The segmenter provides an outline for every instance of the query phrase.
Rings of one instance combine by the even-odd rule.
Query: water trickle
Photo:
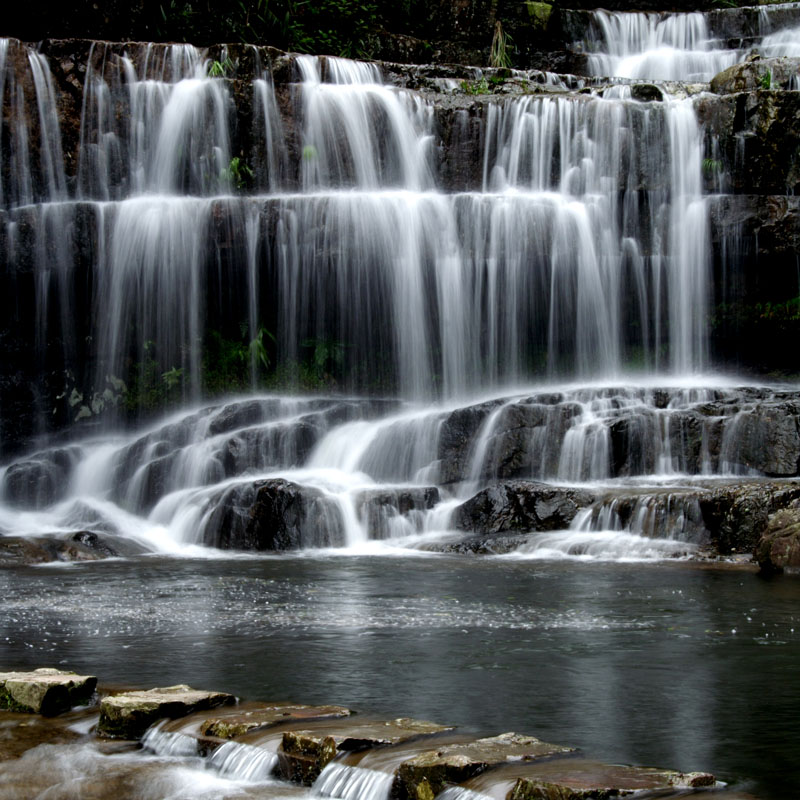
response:
[[[394,777],[392,773],[332,762],[324,769],[313,785],[313,790],[321,796],[337,798],[341,800],[389,800]]]
[[[263,748],[232,741],[228,741],[215,750],[209,759],[209,765],[218,771],[223,776],[230,779],[253,782],[259,782],[268,779],[278,764],[278,754]]]

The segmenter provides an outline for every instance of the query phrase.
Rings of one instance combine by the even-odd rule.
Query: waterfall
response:
[[[434,154],[436,131],[434,106],[421,95],[385,85],[375,65],[298,56],[296,164],[289,166],[272,83],[260,73],[253,81],[253,140],[264,146],[249,169],[257,194],[237,196],[245,165],[231,148],[233,99],[227,79],[210,76],[207,58],[191,46],[141,46],[131,51],[93,44],[85,77],[74,200],[66,197],[58,128],[46,58],[31,51],[28,61],[39,109],[38,120],[14,120],[12,158],[27,158],[25,142],[40,132],[44,202],[30,208],[33,189],[13,180],[7,225],[45,254],[36,266],[39,352],[49,339],[63,341],[63,358],[47,353],[50,367],[70,370],[88,413],[115,380],[142,386],[158,378],[180,384],[186,399],[199,399],[208,380],[202,358],[210,336],[224,327],[263,337],[262,320],[275,320],[277,357],[290,377],[312,347],[327,348],[353,391],[375,383],[410,398],[455,397],[487,384],[517,383],[543,367],[553,376],[594,377],[620,374],[633,354],[648,368],[683,373],[704,368],[709,250],[700,188],[701,134],[690,100],[646,104],[608,96],[519,97],[483,108],[482,186],[466,192],[443,192]],[[79,342],[72,342],[78,299],[85,281],[91,289],[91,315],[82,321]],[[3,72],[9,95],[19,95],[22,77],[7,65]],[[20,269],[30,257],[22,247],[9,253]],[[58,297],[59,314],[48,311],[48,299]],[[57,245],[58,260],[52,260],[48,234]],[[5,39],[3,53],[22,45]],[[296,170],[300,192],[288,177]],[[92,376],[78,374],[94,364]],[[258,365],[250,354],[250,375]]]

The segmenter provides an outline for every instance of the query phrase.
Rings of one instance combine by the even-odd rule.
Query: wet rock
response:
[[[230,694],[195,690],[186,685],[177,685],[169,687],[123,693],[106,697],[101,701],[100,718],[97,730],[100,735],[110,738],[139,739],[153,723],[164,718],[174,719],[198,711],[233,703],[236,699]]]
[[[216,507],[207,524],[204,534],[204,544],[221,548],[263,551],[282,551],[313,547],[332,547],[344,544],[344,523],[338,505],[319,489],[303,486],[281,479],[271,479],[240,484],[225,490],[215,502]]]
[[[3,477],[2,487],[4,499],[14,506],[25,508],[42,508],[63,499],[69,487],[69,477],[74,462],[79,454],[75,448],[60,448],[55,450],[44,452],[23,461],[15,463],[8,467]]]
[[[464,480],[469,474],[469,458],[474,438],[489,413],[499,405],[499,401],[454,410],[443,421],[440,432],[438,454],[440,462],[439,482],[446,484]]]
[[[533,766],[528,774],[517,779],[508,795],[508,800],[606,800],[611,797],[623,797],[646,792],[655,792],[660,790],[706,788],[715,784],[714,775],[696,772],[686,774],[668,770],[608,765],[585,761],[568,760]]]
[[[286,778],[295,782],[311,785],[323,769],[338,752],[347,751],[353,752],[381,746],[395,745],[444,732],[453,729],[435,723],[407,718],[399,718],[394,720],[375,722],[355,722],[347,726],[323,726],[314,729],[285,732],[279,752],[280,771]]]
[[[86,704],[91,700],[98,678],[55,669],[42,668],[29,672],[12,672],[0,673],[0,708],[22,712],[39,713],[45,716],[53,716],[69,710],[73,706]]]
[[[631,97],[641,102],[658,102],[663,101],[664,97],[663,92],[659,87],[653,84],[635,84],[631,86]]]
[[[205,720],[200,726],[200,735],[229,739],[237,737],[249,732],[297,721],[348,717],[352,712],[343,706],[321,706],[299,705],[286,703],[266,706],[257,709],[236,713],[232,713]]]
[[[786,508],[778,511],[769,517],[766,529],[757,544],[754,551],[754,557],[763,573],[770,574],[783,572],[786,568],[795,569],[800,568],[800,501],[794,501]]]
[[[65,562],[91,561],[123,555],[122,551],[110,543],[107,538],[90,531],[80,531],[66,536],[60,535],[33,537],[0,536],[0,564],[36,564],[56,561]],[[126,555],[142,551],[134,545],[126,549]]]
[[[587,490],[558,487],[529,481],[517,480],[495,485],[483,490],[457,508],[453,513],[452,524],[456,529],[485,534],[493,534],[511,531],[550,531],[568,528],[570,523],[580,509],[589,505],[595,500],[596,494]]]
[[[800,58],[791,58],[787,57],[771,58],[752,57],[741,63],[734,65],[724,70],[713,78],[710,85],[711,91],[717,94],[729,94],[748,91],[753,91],[761,88],[770,89],[787,88],[790,81],[800,73]]]
[[[437,795],[447,784],[464,782],[494,766],[515,761],[530,761],[574,752],[573,748],[550,744],[533,737],[512,733],[505,733],[497,736],[460,744],[445,745],[440,748],[424,752],[401,764],[398,770],[398,777],[401,788],[401,796],[419,800]]]

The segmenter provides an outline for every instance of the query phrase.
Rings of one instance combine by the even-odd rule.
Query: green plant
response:
[[[242,190],[246,188],[252,180],[254,176],[254,172],[240,156],[234,156],[231,160],[227,168],[223,169],[220,176],[222,182],[238,190]]]
[[[512,63],[511,54],[511,50],[512,40],[509,34],[504,31],[501,23],[498,19],[495,24],[494,32],[490,48],[489,65],[496,68],[510,68]]]
[[[211,62],[208,72],[208,76],[213,78],[224,77],[235,70],[235,65],[228,56],[221,61],[215,60]]]
[[[461,81],[461,88],[466,94],[473,95],[480,95],[491,94],[491,90],[488,82],[486,78],[482,77],[479,81]]]
[[[264,369],[269,369],[271,362],[267,348],[266,340],[271,340],[274,344],[277,341],[274,335],[262,325],[258,330],[254,339],[250,341],[248,348],[251,359],[256,364],[260,363]]]
[[[183,381],[183,368],[173,367],[169,370],[163,373],[162,374],[162,379],[168,392],[170,392],[174,389],[181,386]]]
[[[346,345],[339,341],[327,338],[318,338],[314,339],[307,339],[301,342],[301,347],[312,349],[312,360],[313,369],[318,379],[323,380],[331,379],[333,374],[340,372],[343,365]]]
[[[769,70],[764,73],[762,73],[759,79],[759,86],[761,89],[770,90],[772,87],[773,82],[773,78],[771,70]]]
[[[711,177],[724,171],[724,166],[721,160],[710,158],[705,158],[702,162],[702,169],[705,176]]]
[[[738,8],[738,3],[733,0],[711,0],[713,6],[720,8]]]

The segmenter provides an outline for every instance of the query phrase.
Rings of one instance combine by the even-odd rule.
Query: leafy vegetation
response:
[[[759,86],[761,89],[770,90],[772,87],[773,82],[773,78],[771,70],[769,70],[764,73],[762,73],[759,79]]]
[[[231,160],[227,168],[221,171],[220,179],[222,183],[240,191],[247,188],[251,183],[254,176],[254,172],[241,157],[235,156]]]
[[[218,4],[204,6],[183,0],[161,2],[157,32],[160,38],[197,42],[228,41],[271,44],[291,51],[336,55],[347,57],[368,57],[374,50],[376,32],[380,27],[377,0],[268,0],[221,0]],[[211,77],[223,77],[229,72],[224,62],[213,62]]]
[[[512,64],[511,54],[512,46],[512,41],[510,35],[504,30],[499,19],[495,24],[494,32],[490,48],[489,65],[495,68],[510,68]]]

